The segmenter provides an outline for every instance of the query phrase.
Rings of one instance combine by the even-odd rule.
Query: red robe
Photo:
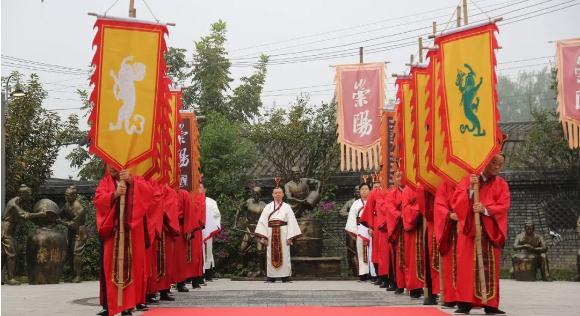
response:
[[[406,285],[405,278],[404,239],[403,234],[402,211],[402,201],[403,193],[402,189],[394,188],[389,191],[386,201],[386,206],[387,228],[389,244],[391,264],[394,265],[395,280],[398,288],[405,288]]]
[[[457,253],[456,249],[457,245],[457,222],[451,219],[449,215],[452,211],[451,203],[456,186],[449,182],[444,182],[439,185],[436,194],[434,203],[434,214],[435,234],[436,240],[442,259],[440,266],[441,277],[443,278],[443,301],[448,304],[457,300],[456,294],[457,290]]]
[[[144,218],[152,202],[150,198],[153,194],[153,189],[147,181],[140,177],[134,176],[132,185],[127,185],[125,212],[125,250],[124,254],[126,265],[124,272],[123,303],[118,307],[117,295],[118,291],[117,285],[114,281],[117,267],[116,262],[117,255],[115,248],[119,238],[117,234],[119,225],[119,199],[114,198],[117,182],[107,173],[97,187],[93,202],[96,209],[96,218],[98,234],[103,243],[103,269],[105,274],[107,306],[110,315],[115,315],[124,310],[135,307],[138,303],[142,303],[146,285],[146,271],[144,258],[148,232]]]
[[[427,237],[428,255],[429,267],[424,267],[429,269],[431,280],[430,286],[432,290],[432,294],[439,294],[440,290],[440,281],[439,277],[440,261],[438,246],[435,235],[434,212],[434,195],[426,190],[418,199],[421,212],[425,218],[427,227],[425,232]]]
[[[171,284],[175,282],[176,261],[175,256],[175,246],[176,240],[179,236],[178,205],[178,196],[175,190],[167,185],[163,185],[162,189],[163,193],[162,203],[163,215],[163,228],[161,233],[161,237],[158,241],[158,271],[157,286],[158,290],[166,290],[170,288]]]
[[[154,190],[152,202],[147,212],[147,224],[149,236],[149,240],[151,240],[151,245],[146,249],[147,275],[148,280],[147,287],[147,294],[155,294],[157,291],[157,261],[158,245],[157,240],[160,238],[161,234],[163,215],[163,211],[160,206],[162,199],[162,191],[155,181],[151,181],[151,184]]]
[[[501,262],[501,250],[505,243],[507,236],[507,221],[510,204],[510,195],[508,183],[499,176],[489,178],[484,182],[480,181],[479,197],[481,202],[488,211],[489,216],[481,214],[482,232],[482,246],[486,276],[488,306],[497,308],[499,304],[499,277]],[[457,284],[457,300],[461,302],[467,302],[477,306],[482,306],[479,281],[475,272],[477,268],[476,262],[475,231],[475,217],[473,211],[473,201],[470,195],[470,180],[469,175],[459,183],[454,194],[452,205],[459,219],[458,227],[459,231],[457,243],[457,255],[458,265],[457,278],[462,281]]]
[[[179,218],[181,237],[177,238],[176,247],[176,262],[178,262],[176,276],[177,282],[182,282],[191,277],[193,269],[193,263],[191,239],[195,226],[193,215],[194,209],[193,211],[192,195],[187,191],[182,189],[178,191],[179,209]]]
[[[192,253],[192,262],[191,264],[192,270],[190,271],[191,277],[202,277],[204,272],[204,266],[203,249],[204,245],[202,235],[202,230],[205,226],[206,211],[205,200],[205,194],[201,193],[193,193],[193,223],[195,224],[194,233],[191,241]]]
[[[386,208],[385,206],[388,190],[381,188],[374,188],[369,194],[365,208],[361,217],[361,222],[365,225],[372,225],[367,227],[372,228],[374,233],[373,237],[372,252],[371,256],[372,262],[378,265],[377,275],[382,276],[387,276],[389,272],[389,259],[388,240],[386,220]]]
[[[407,186],[403,192],[402,213],[404,233],[405,257],[405,271],[406,289],[413,290],[423,288],[425,280],[424,249],[424,238],[422,222],[422,217],[417,199],[418,195],[423,194],[422,189],[415,190]]]

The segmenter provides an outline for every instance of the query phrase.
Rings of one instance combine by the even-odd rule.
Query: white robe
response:
[[[358,272],[359,276],[362,275],[369,274],[369,263],[371,259],[371,249],[367,246],[367,263],[364,262],[364,242],[367,241],[367,244],[370,240],[370,236],[368,236],[368,229],[364,226],[360,224],[357,225],[357,218],[359,218],[362,213],[364,206],[362,199],[357,199],[352,205],[349,212],[346,225],[345,230],[357,236],[356,241],[357,250]]]
[[[270,202],[265,207],[256,226],[255,233],[258,237],[264,237],[268,239],[267,254],[267,276],[271,278],[276,278],[287,277],[291,275],[291,268],[290,247],[287,243],[287,241],[297,237],[302,234],[293,211],[287,203],[283,203],[279,210],[275,212],[274,202]],[[268,227],[268,222],[275,220],[282,221],[288,223],[285,225],[280,227],[280,235],[282,254],[282,265],[277,268],[272,265],[272,227]]]
[[[215,265],[215,262],[213,254],[213,240],[212,236],[218,233],[221,228],[221,215],[218,207],[216,201],[206,196],[206,223],[205,227],[202,232],[204,243],[203,251],[204,257],[204,270],[212,269]]]

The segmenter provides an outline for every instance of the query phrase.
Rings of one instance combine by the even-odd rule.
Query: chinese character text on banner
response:
[[[338,103],[337,107],[338,141],[341,147],[341,170],[345,171],[367,169],[365,170],[379,169],[380,161],[380,129],[382,109],[384,100],[384,63],[371,63],[366,64],[340,65],[336,67],[336,84]]]

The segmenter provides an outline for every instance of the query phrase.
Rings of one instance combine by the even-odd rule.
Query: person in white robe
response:
[[[221,215],[216,201],[206,196],[206,221],[204,229],[202,231],[202,235],[204,243],[203,251],[204,265],[204,277],[206,281],[211,281],[213,277],[213,273],[215,266],[215,262],[213,254],[213,237],[218,234],[221,229]],[[207,194],[207,191],[202,183],[202,191]]]
[[[266,254],[267,278],[267,282],[275,282],[276,278],[281,278],[283,282],[288,282],[291,275],[291,268],[290,247],[295,239],[301,235],[301,231],[293,211],[290,206],[282,201],[284,195],[283,191],[280,187],[276,187],[272,194],[274,201],[266,205],[257,224],[255,231],[255,235],[259,242],[267,247]]]
[[[345,229],[349,234],[356,238],[358,274],[360,281],[364,281],[368,279],[370,271],[369,263],[371,259],[370,238],[367,227],[359,223],[360,221],[360,217],[364,209],[369,192],[369,187],[365,182],[359,186],[360,196],[362,198],[355,200],[350,209]]]

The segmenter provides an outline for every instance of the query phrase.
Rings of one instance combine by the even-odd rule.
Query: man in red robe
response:
[[[196,226],[192,235],[191,243],[192,259],[191,268],[193,269],[190,271],[192,288],[200,288],[204,282],[203,278],[204,268],[203,249],[204,245],[202,235],[202,230],[205,226],[206,211],[205,202],[205,195],[201,190],[197,192],[193,192],[193,222]]]
[[[178,191],[179,209],[179,220],[181,235],[177,240],[176,245],[176,261],[178,262],[176,276],[177,274],[177,290],[180,292],[189,292],[185,285],[186,281],[191,278],[193,269],[192,265],[192,261],[191,241],[196,224],[194,222],[192,199],[191,194],[185,190],[181,189]]]
[[[378,176],[373,175],[373,188],[369,194],[368,199],[361,217],[361,224],[368,227],[369,234],[372,238],[372,246],[371,259],[378,277],[376,284],[383,288],[387,288],[388,275],[389,269],[387,228],[384,213],[385,208],[383,206],[387,196],[387,190],[381,187],[380,180]]]
[[[393,176],[394,187],[390,190],[386,200],[386,219],[390,254],[390,279],[392,283],[391,288],[395,287],[395,294],[403,294],[405,286],[405,271],[404,248],[403,226],[402,219],[402,210],[403,192],[404,188],[401,182],[401,171],[396,171]]]
[[[408,186],[403,191],[402,214],[404,234],[405,270],[405,275],[406,287],[410,293],[410,297],[416,299],[420,298],[423,293],[423,288],[425,280],[425,266],[424,255],[425,251],[424,244],[424,240],[423,217],[420,211],[419,203],[417,200],[418,195],[424,194],[422,187],[418,187],[416,191]]]
[[[443,293],[442,302],[443,300],[443,307],[450,308],[456,306],[457,272],[457,253],[456,249],[457,243],[457,215],[453,210],[451,204],[456,185],[444,180],[439,186],[436,193],[434,204],[434,224],[436,241],[441,256],[441,260],[439,268],[440,276],[443,280],[441,289]]]
[[[419,209],[424,219],[424,230],[424,244],[426,246],[424,254],[425,272],[425,278],[424,291],[426,288],[423,305],[437,305],[437,296],[440,290],[439,269],[439,252],[437,244],[435,240],[434,217],[434,202],[435,196],[430,192],[424,189],[422,194],[418,196]]]
[[[147,212],[147,224],[149,236],[149,240],[151,240],[151,245],[146,250],[147,279],[148,278],[147,284],[146,299],[148,304],[160,304],[156,298],[157,288],[157,262],[158,244],[156,241],[161,235],[163,212],[161,207],[162,197],[162,191],[156,181],[149,180],[154,190],[151,206],[149,208]]]
[[[457,185],[452,204],[458,218],[459,233],[457,243],[457,255],[458,265],[457,278],[462,281],[457,284],[457,294],[458,308],[454,313],[459,314],[469,314],[472,307],[484,307],[486,315],[502,315],[506,313],[498,309],[499,301],[499,278],[501,259],[501,252],[507,237],[507,226],[508,212],[510,205],[510,195],[508,183],[499,175],[505,159],[502,154],[497,154],[489,163],[481,175],[472,175],[465,178]],[[483,255],[483,267],[479,267],[477,263],[475,235],[476,234],[475,219],[475,213],[479,213],[481,220],[481,247]],[[483,269],[485,276],[485,284],[486,292],[483,292],[478,276],[479,269]],[[479,185],[479,202],[475,203],[473,188]],[[483,298],[487,299],[486,303],[481,302]]]
[[[176,260],[175,257],[175,246],[176,240],[179,236],[178,205],[178,196],[176,191],[167,185],[163,185],[161,189],[162,193],[163,225],[160,239],[158,241],[158,263],[157,286],[160,293],[160,300],[171,301],[175,299],[169,295],[171,285],[174,281],[175,267]]]
[[[99,237],[103,244],[103,266],[105,287],[104,292],[108,315],[117,315],[120,311],[124,315],[132,315],[132,308],[142,301],[146,285],[145,261],[142,259],[146,256],[147,228],[144,219],[151,204],[150,198],[153,194],[153,190],[150,184],[141,177],[133,176],[126,170],[118,171],[107,165],[107,170],[104,177],[100,182],[96,190],[93,202],[96,209],[96,220]],[[124,216],[124,222],[120,223],[120,199],[125,199]],[[121,251],[124,259],[123,272],[118,271],[118,257]],[[118,288],[122,288],[122,302],[118,300]],[[124,225],[124,234],[120,233],[119,225]],[[124,247],[118,247],[121,242]]]

